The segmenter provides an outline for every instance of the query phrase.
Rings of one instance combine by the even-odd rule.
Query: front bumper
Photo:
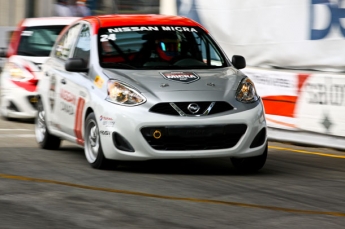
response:
[[[260,155],[264,152],[266,146],[267,136],[265,136],[263,144],[255,147],[251,147],[252,143],[259,132],[266,127],[266,122],[264,116],[264,110],[261,103],[252,109],[241,112],[225,115],[214,115],[198,117],[186,117],[165,115],[143,112],[140,106],[132,108],[116,106],[118,107],[116,114],[110,112],[96,113],[100,132],[102,148],[106,158],[117,160],[142,160],[157,159],[190,158],[230,157],[248,157]],[[227,146],[228,148],[210,147],[201,149],[198,146],[196,150],[190,149],[173,149],[168,150],[161,148],[156,148],[149,144],[144,132],[145,128],[156,127],[166,127],[170,128],[181,127],[201,127],[232,125],[237,124],[247,126],[244,132],[234,144]],[[133,152],[122,150],[115,146],[113,136],[114,132],[120,134],[130,145],[135,150]],[[202,145],[209,145],[203,142]],[[175,133],[174,137],[179,137]],[[201,136],[199,140],[204,140]]]
[[[35,117],[37,113],[36,107],[37,99],[37,92],[29,92],[22,88],[10,85],[8,86],[3,86],[1,89],[1,114],[6,117],[11,118],[15,118],[30,119]]]

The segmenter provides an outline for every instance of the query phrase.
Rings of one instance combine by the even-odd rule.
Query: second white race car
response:
[[[26,119],[35,118],[37,111],[36,107],[37,101],[36,94],[37,96],[36,87],[38,82],[41,77],[41,66],[47,59],[58,35],[65,27],[78,19],[73,17],[69,18],[61,17],[50,17],[46,18],[29,18],[22,21],[13,33],[7,53],[8,58],[1,73],[0,82],[1,87],[0,94],[1,97],[0,110],[2,116],[7,118]]]

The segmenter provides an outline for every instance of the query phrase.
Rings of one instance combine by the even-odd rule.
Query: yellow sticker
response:
[[[98,88],[102,88],[104,81],[100,76],[96,76],[94,82],[94,83]]]

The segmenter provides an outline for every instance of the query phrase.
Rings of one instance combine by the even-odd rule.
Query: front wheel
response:
[[[87,160],[91,166],[92,167],[96,169],[103,169],[107,168],[111,165],[111,161],[105,158],[103,152],[101,144],[99,130],[96,119],[94,113],[90,113],[87,117],[85,123],[85,144],[84,148],[85,156]]]
[[[46,116],[44,108],[41,100],[39,100],[37,106],[37,115],[35,119],[35,132],[36,140],[39,145],[42,149],[48,149],[55,150],[59,149],[61,143],[61,139],[51,134],[50,133],[47,127],[46,122]]]
[[[266,143],[266,147],[265,150],[263,154],[258,156],[245,158],[231,158],[232,165],[233,165],[236,171],[246,173],[251,173],[259,171],[264,165],[266,161],[267,157],[267,155],[268,147]]]

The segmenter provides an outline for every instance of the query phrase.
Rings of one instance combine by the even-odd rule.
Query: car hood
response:
[[[237,89],[240,80],[244,75],[239,71],[230,67],[228,68],[217,69],[189,70],[180,70],[176,71],[162,70],[133,70],[105,69],[104,72],[110,79],[115,79],[121,81],[130,85],[143,93],[147,92],[152,93],[180,91],[213,91],[224,92]]]

